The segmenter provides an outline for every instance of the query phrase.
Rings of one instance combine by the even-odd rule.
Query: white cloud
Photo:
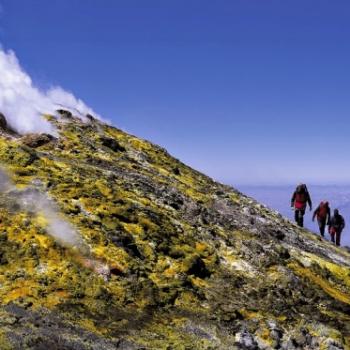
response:
[[[42,91],[34,85],[29,75],[22,69],[14,52],[12,51],[4,51],[0,46],[0,110],[6,117],[10,125],[20,133],[40,132],[55,133],[54,127],[41,116],[44,114],[56,114],[56,110],[61,108],[69,110],[76,115],[84,116],[89,113],[97,117],[99,116],[81,100],[76,98],[72,93],[66,91],[60,87],[53,87],[46,91]]]

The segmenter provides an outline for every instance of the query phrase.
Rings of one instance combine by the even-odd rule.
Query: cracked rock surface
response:
[[[0,163],[18,191],[39,191],[55,203],[60,216],[76,230],[90,250],[88,254],[54,239],[46,218],[26,206],[24,210],[15,191],[0,191],[0,349],[107,349],[350,349],[350,256],[348,252],[295,225],[282,216],[232,188],[216,182],[173,158],[164,149],[98,121],[91,116],[84,122],[70,113],[62,110],[59,117],[45,116],[57,129],[58,138],[47,135],[30,135],[19,137],[7,133],[7,122],[0,116]],[[109,276],[100,274],[91,261],[96,261],[108,268]]]

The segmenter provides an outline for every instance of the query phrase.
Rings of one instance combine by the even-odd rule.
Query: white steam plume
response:
[[[0,47],[0,110],[6,117],[10,125],[17,131],[22,134],[34,132],[43,132],[55,134],[56,132],[53,126],[41,116],[44,114],[56,114],[56,110],[61,108],[69,110],[76,115],[84,116],[88,114],[99,117],[98,115],[81,100],[76,98],[72,93],[66,91],[60,87],[53,87],[46,91],[42,91],[34,85],[29,75],[22,69],[14,52],[12,51],[5,51]]]
[[[8,206],[13,200],[17,206],[22,210],[37,215],[43,216],[47,224],[47,230],[49,235],[50,235],[63,245],[77,248],[82,254],[89,254],[89,248],[87,244],[80,235],[69,222],[59,215],[59,211],[55,203],[45,194],[34,188],[29,187],[24,190],[19,190],[13,185],[8,176],[4,171],[0,169],[0,192],[3,197],[9,199],[6,203]]]
[[[93,258],[90,248],[75,228],[59,214],[59,211],[55,203],[46,194],[39,191],[38,189],[29,187],[23,190],[18,190],[4,170],[0,168],[0,205],[8,206],[10,209],[15,203],[15,211],[21,210],[39,216],[43,216],[46,222],[48,234],[52,236],[60,244],[70,248],[76,248],[83,258],[82,262],[85,267],[94,271],[104,278],[106,282],[109,278],[111,273],[109,267],[103,262],[97,259]]]
[[[65,220],[58,214],[59,212],[54,202],[51,200],[44,194],[35,189],[30,189],[20,191],[16,190],[16,193],[19,197],[21,207],[26,211],[35,213],[44,217],[47,223],[47,232],[62,244],[68,246],[78,248],[81,253],[88,253],[88,247],[80,235],[69,222]]]

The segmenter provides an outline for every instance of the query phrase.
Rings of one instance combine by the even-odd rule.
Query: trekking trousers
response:
[[[339,228],[331,227],[329,232],[331,236],[331,241],[337,245],[338,246],[340,246],[340,242],[342,230]]]
[[[301,227],[305,226],[304,225],[304,221],[305,209],[295,209],[295,220],[297,224]]]
[[[318,220],[317,218],[320,233],[323,238],[324,236],[326,225],[326,219],[323,219],[319,218]]]

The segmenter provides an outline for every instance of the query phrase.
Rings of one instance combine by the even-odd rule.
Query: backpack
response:
[[[296,209],[300,209],[302,210],[306,208],[307,198],[307,193],[305,192],[301,193],[296,193],[294,206],[295,206]]]
[[[334,217],[332,218],[330,226],[335,228],[338,229],[343,228],[345,223],[344,219],[340,214],[336,216],[332,216]]]
[[[327,215],[328,215],[329,207],[328,202],[321,202],[321,204],[319,206],[318,210],[317,217],[322,219],[326,219]]]

